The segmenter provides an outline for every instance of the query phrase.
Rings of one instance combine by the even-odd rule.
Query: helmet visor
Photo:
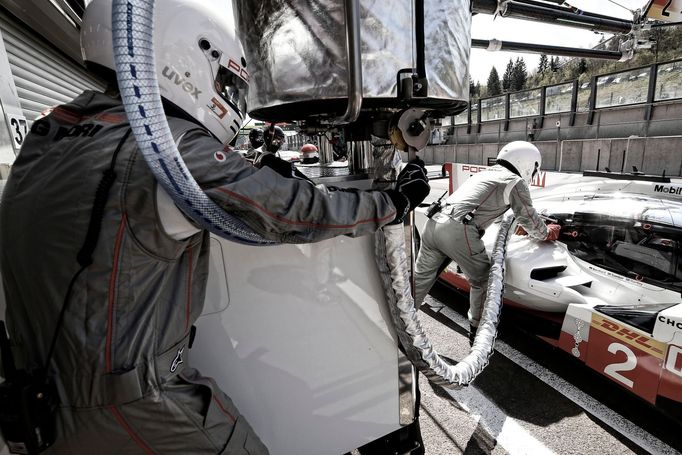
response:
[[[220,65],[215,80],[215,87],[216,91],[221,97],[225,101],[236,111],[241,118],[243,118],[247,108],[246,103],[248,88],[248,84],[242,79],[224,66]]]

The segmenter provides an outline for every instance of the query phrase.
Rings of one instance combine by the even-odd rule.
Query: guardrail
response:
[[[588,126],[599,124],[601,111],[607,110],[634,107],[643,107],[641,120],[646,123],[652,120],[655,106],[682,98],[682,59],[620,71],[596,75],[588,81],[575,80],[474,100],[470,104],[465,112],[442,120],[442,128],[455,129],[466,129],[466,135],[479,135],[486,124],[502,122],[502,129],[506,132],[511,121],[527,118],[525,127],[529,135],[539,134],[537,130],[542,130],[547,116],[568,116],[567,122],[562,122],[564,127],[576,127],[576,118],[582,114],[587,115],[583,123]]]

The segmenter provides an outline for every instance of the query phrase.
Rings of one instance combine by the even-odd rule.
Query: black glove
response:
[[[273,154],[265,153],[260,159],[257,165],[258,168],[268,167],[284,177],[289,178],[295,178],[305,180],[313,183],[310,179],[298,170],[293,163],[288,162],[280,158]]]
[[[430,191],[430,187],[424,169],[418,164],[414,162],[409,162],[398,176],[395,189],[386,191],[388,194],[397,210],[396,219],[390,224],[396,224],[402,222],[407,213],[417,207],[426,197]]]
[[[420,157],[416,156],[413,160],[409,161],[408,165],[409,164],[415,164],[421,167],[423,171],[425,176],[427,176],[427,169],[426,171],[425,163]],[[427,181],[428,181],[428,177],[427,177]]]

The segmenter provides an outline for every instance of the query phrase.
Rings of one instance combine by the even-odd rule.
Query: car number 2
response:
[[[607,349],[610,353],[615,354],[619,352],[624,352],[627,357],[624,362],[616,363],[607,365],[604,369],[604,373],[632,389],[634,385],[633,381],[622,375],[620,372],[633,371],[637,366],[637,357],[631,349],[620,343],[611,343]]]
[[[585,363],[590,367],[649,402],[655,403],[666,350],[665,344],[655,340],[649,336],[598,315],[593,319],[589,334],[588,348]]]

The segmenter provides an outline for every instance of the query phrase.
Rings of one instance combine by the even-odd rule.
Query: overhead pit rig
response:
[[[338,238],[311,245],[278,245],[259,248],[212,237],[209,286],[191,362],[218,381],[244,412],[273,453],[341,453],[378,441],[375,453],[420,451],[416,373],[409,360],[433,382],[454,388],[468,384],[485,365],[492,349],[499,312],[506,232],[498,238],[493,273],[497,287],[478,333],[476,351],[454,367],[440,359],[421,330],[411,298],[402,226],[390,227],[379,238]],[[548,1],[485,1],[453,0],[444,8],[438,0],[397,0],[390,2],[351,0],[300,2],[234,2],[236,18],[250,72],[249,115],[259,120],[296,122],[304,133],[320,136],[322,177],[317,181],[337,186],[382,188],[392,183],[400,162],[396,147],[412,157],[427,144],[433,120],[463,111],[469,100],[468,70],[470,46],[491,45],[470,38],[471,12],[500,15],[633,35],[641,20],[625,21],[588,13],[580,13]],[[620,59],[633,49],[610,52],[496,42],[491,47],[504,50],[513,44],[520,50],[579,56]],[[348,148],[349,167],[335,170],[329,165],[331,143],[323,138],[330,133],[338,134]],[[18,16],[28,14],[26,4],[45,6],[43,0],[4,1]],[[154,1],[128,0],[119,23],[136,20],[136,6]],[[139,44],[125,32],[131,28],[120,30],[126,43]],[[55,0],[51,4],[79,3]]]
[[[651,48],[653,44],[648,35],[652,28],[675,25],[677,23],[669,23],[676,16],[666,15],[665,7],[666,1],[652,0],[642,8],[634,11],[632,19],[622,19],[581,10],[568,5],[568,2],[561,0],[472,0],[472,14],[489,14],[501,17],[541,22],[556,25],[619,35],[623,37],[618,50],[590,49],[508,41],[472,39],[472,47],[486,49],[490,51],[507,51],[537,53],[569,57],[605,59],[623,61],[630,60],[637,49]]]

